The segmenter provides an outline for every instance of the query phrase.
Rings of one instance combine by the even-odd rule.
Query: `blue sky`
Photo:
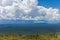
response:
[[[39,5],[47,7],[47,8],[51,7],[60,9],[60,0],[37,0],[39,1]]]

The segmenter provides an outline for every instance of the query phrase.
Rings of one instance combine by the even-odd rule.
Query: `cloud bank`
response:
[[[0,20],[37,20],[38,22],[38,20],[42,21],[42,20],[50,22],[58,22],[60,20],[60,16],[59,9],[53,8],[45,8],[44,6],[40,6],[36,5],[38,4],[38,1],[36,0],[0,0]]]

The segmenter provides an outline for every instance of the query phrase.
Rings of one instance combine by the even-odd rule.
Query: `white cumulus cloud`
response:
[[[55,8],[47,8],[43,6],[38,6],[37,3],[38,5],[38,0],[0,0],[0,20],[4,20],[2,19],[7,20],[37,20],[38,22],[38,20],[42,21],[42,20],[50,22],[58,22],[60,20],[60,16],[59,9]]]

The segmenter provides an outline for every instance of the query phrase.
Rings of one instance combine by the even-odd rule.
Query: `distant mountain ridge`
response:
[[[39,33],[53,32],[53,33],[58,32],[60,32],[60,25],[58,24],[41,24],[35,23],[37,24],[19,24],[21,25],[18,24],[1,24],[2,26],[0,26],[0,34],[6,34],[4,33],[9,34],[13,33],[18,34],[22,34],[20,33],[25,34],[33,34],[38,32]],[[4,26],[2,25],[6,25]]]
[[[47,32],[51,32],[55,33],[56,32],[60,32],[60,24],[47,24],[46,20],[45,22],[43,21],[44,22],[36,21],[30,20],[32,21],[24,20],[26,21],[22,20],[16,20],[18,21],[14,20],[16,21],[12,20],[13,21],[9,20],[11,21],[7,20],[4,20],[6,21],[1,20],[0,25],[0,34],[6,34],[4,33],[8,34],[12,33],[19,34],[21,33],[26,34],[33,34],[39,32],[37,33]]]

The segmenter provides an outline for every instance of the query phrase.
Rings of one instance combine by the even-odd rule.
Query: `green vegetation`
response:
[[[40,34],[36,33],[38,34],[31,34],[33,35],[25,34],[8,34],[10,35],[6,34],[2,34],[4,35],[0,34],[0,40],[60,40],[60,34],[47,33],[45,34]]]

